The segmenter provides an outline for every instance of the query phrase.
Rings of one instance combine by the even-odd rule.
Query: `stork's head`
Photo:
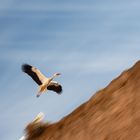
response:
[[[56,73],[52,76],[56,77],[62,74],[60,73]]]

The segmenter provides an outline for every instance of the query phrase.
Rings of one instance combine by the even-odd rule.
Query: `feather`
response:
[[[61,94],[62,90],[62,86],[61,85],[57,83],[52,81],[52,83],[51,81],[47,88],[49,90],[51,90],[59,94]]]

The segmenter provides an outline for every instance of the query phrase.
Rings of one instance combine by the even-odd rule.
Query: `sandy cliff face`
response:
[[[27,136],[27,140],[140,140],[140,60],[131,68],[125,71],[118,77],[114,80],[105,88],[97,92],[90,100],[83,104],[78,108],[70,114],[58,122],[53,124],[47,124],[43,123],[35,124],[29,124],[26,129]]]

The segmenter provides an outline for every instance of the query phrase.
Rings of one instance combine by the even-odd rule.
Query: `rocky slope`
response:
[[[140,61],[138,61],[133,67],[123,72],[120,76],[115,79],[105,88],[97,92],[90,100],[83,104],[70,114],[58,122],[53,124],[48,124],[41,122],[36,124],[32,123],[29,124],[26,129],[26,133],[27,137],[26,140],[140,140]]]

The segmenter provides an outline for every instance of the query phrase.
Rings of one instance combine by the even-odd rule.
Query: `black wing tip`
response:
[[[59,89],[57,92],[58,94],[62,94],[63,90],[62,91],[62,86],[60,84]]]
[[[50,85],[46,88],[49,90],[51,90],[58,94],[61,94],[62,92],[62,86],[61,85],[57,83],[58,84],[54,83]]]
[[[25,63],[24,65],[23,63],[21,68],[23,72],[27,72],[27,71],[31,70],[32,66],[28,64]]]
[[[61,92],[57,92],[58,95],[61,95],[62,94],[62,90]]]

